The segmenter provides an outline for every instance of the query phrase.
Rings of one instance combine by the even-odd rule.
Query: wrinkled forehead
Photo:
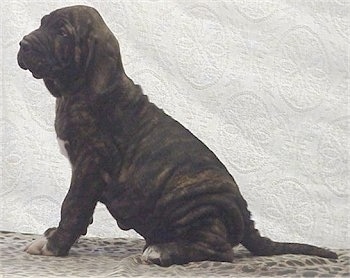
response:
[[[58,16],[55,14],[51,14],[53,13],[46,15],[43,17],[42,18],[40,24],[41,27],[50,27],[54,25],[58,25],[56,24],[61,23],[68,21],[68,18],[63,16]]]
[[[71,14],[70,13],[64,12],[58,10],[53,12],[42,17],[40,23],[40,27],[45,28],[49,28],[62,25],[63,24],[69,23],[73,23]]]

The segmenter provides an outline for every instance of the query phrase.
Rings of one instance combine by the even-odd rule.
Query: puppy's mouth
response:
[[[18,58],[17,60],[20,67],[25,70],[29,70],[32,74],[34,78],[39,79],[43,78],[48,75],[48,69],[44,64],[42,59],[34,56],[30,56],[24,55],[20,51],[18,54]]]

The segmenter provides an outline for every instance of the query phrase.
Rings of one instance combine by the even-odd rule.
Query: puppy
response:
[[[70,188],[62,204],[61,219],[58,227],[47,231],[44,238],[34,242],[26,248],[27,253],[34,254],[62,256],[68,254],[70,248],[80,235],[85,234],[92,217],[97,202],[103,202],[122,230],[134,229],[146,239],[143,255],[145,260],[164,266],[207,260],[232,262],[233,258],[232,247],[241,243],[255,255],[273,255],[289,253],[312,255],[335,259],[337,255],[331,251],[305,244],[275,242],[260,235],[251,218],[246,203],[233,178],[214,153],[189,131],[149,101],[139,86],[134,84],[124,72],[118,42],[97,11],[87,6],[74,6],[57,10],[43,17],[39,28],[23,38],[18,55],[18,63],[21,68],[30,70],[35,78],[43,79],[46,86],[57,102],[56,111],[55,129],[63,150],[72,164],[72,178]]]

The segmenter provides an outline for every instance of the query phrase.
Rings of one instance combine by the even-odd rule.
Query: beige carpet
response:
[[[261,276],[280,277],[350,277],[350,255],[349,250],[335,250],[339,256],[339,260],[330,260],[316,257],[295,255],[287,255],[268,257],[253,257],[242,247],[235,248],[235,260],[231,263],[209,262],[190,263],[182,266],[173,266],[166,268],[148,264],[141,259],[141,253],[145,241],[139,239],[81,238],[72,248],[68,257],[50,257],[30,255],[22,251],[26,244],[39,237],[39,235],[35,235],[7,232],[0,232],[0,276],[5,278],[14,277],[167,277],[171,276],[184,277],[256,277]]]

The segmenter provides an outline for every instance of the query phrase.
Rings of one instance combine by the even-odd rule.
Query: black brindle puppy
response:
[[[312,255],[330,258],[337,258],[336,254],[321,248],[304,244],[275,242],[261,236],[255,228],[244,200],[234,180],[225,167],[205,145],[185,128],[149,101],[138,85],[128,78],[123,69],[118,42],[97,11],[92,8],[83,6],[74,6],[57,10],[42,18],[40,28],[25,36],[20,43],[18,62],[21,68],[30,70],[35,78],[43,79],[47,88],[57,101],[55,127],[59,139],[72,165],[72,178],[69,192],[62,203],[60,226],[45,231],[45,237],[30,244],[26,249],[27,253],[60,256],[67,255],[74,242],[85,233],[90,223],[97,201],[104,204],[122,229],[134,229],[146,239],[143,255],[145,260],[164,266],[204,260],[225,261],[230,262],[234,259],[232,247],[241,243],[255,255],[274,255],[287,253]]]

